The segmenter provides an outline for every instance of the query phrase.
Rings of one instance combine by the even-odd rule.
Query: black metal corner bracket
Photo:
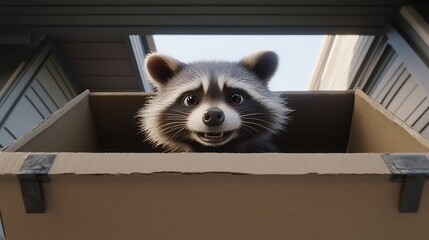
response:
[[[48,174],[51,167],[55,159],[56,155],[48,154],[29,154],[26,158],[22,166],[20,171],[17,176],[18,176],[25,208],[27,213],[45,213],[45,204],[44,200],[43,193],[42,183],[46,183],[50,181]]]
[[[422,194],[425,181],[429,175],[429,161],[426,155],[414,155],[392,154],[384,154],[382,156],[385,162],[392,174],[392,180],[396,181],[400,180],[403,181],[403,184],[399,209],[399,213],[417,213],[419,209]]]

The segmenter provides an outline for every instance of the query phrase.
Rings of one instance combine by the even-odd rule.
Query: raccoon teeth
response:
[[[205,132],[204,135],[205,138],[209,139],[213,139],[222,138],[224,134],[222,133],[224,132]]]

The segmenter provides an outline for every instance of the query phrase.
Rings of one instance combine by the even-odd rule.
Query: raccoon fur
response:
[[[277,68],[278,58],[276,53],[269,51],[260,51],[237,62],[217,61],[203,61],[186,64],[174,58],[156,53],[149,54],[145,59],[145,68],[149,79],[159,92],[138,112],[140,128],[145,134],[148,141],[168,151],[205,152],[273,152],[277,149],[270,141],[272,136],[280,132],[284,127],[288,118],[289,109],[279,94],[268,90],[268,83]]]

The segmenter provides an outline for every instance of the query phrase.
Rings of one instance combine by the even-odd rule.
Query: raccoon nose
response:
[[[210,126],[217,126],[221,125],[224,121],[225,119],[224,113],[221,109],[217,108],[208,108],[204,113],[202,119],[205,125]]]

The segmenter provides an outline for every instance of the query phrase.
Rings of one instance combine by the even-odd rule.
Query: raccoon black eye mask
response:
[[[277,68],[278,58],[274,52],[268,51],[260,51],[237,62],[215,61],[203,61],[191,63],[184,63],[171,57],[155,53],[149,54],[145,60],[145,67],[149,79],[159,92],[138,112],[140,128],[145,133],[147,140],[157,146],[169,151],[222,152],[261,152],[276,151],[274,145],[270,143],[271,137],[281,131],[286,124],[289,111],[279,94],[268,90],[268,82]]]

